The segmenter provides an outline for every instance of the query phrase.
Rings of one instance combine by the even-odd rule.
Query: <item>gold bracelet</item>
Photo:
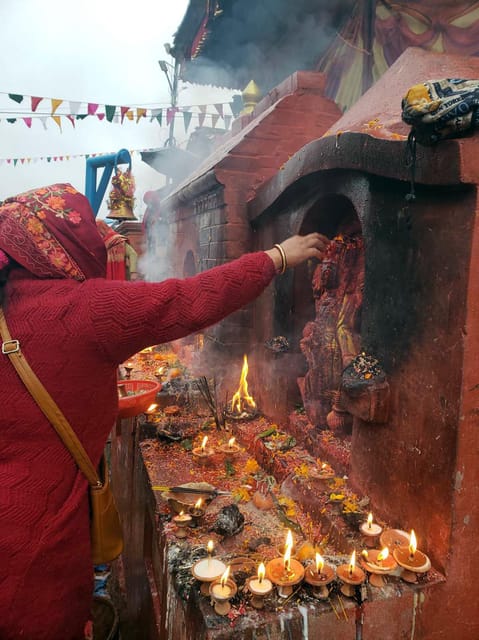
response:
[[[274,248],[275,248],[279,251],[281,258],[281,268],[279,272],[280,274],[284,274],[287,268],[287,260],[285,252],[283,248],[280,244],[274,244]]]

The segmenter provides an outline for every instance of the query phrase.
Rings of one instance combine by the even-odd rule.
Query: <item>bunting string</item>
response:
[[[86,154],[74,154],[52,155],[47,155],[32,157],[33,156],[10,158],[0,158],[0,166],[10,165],[12,166],[34,164],[40,162],[48,162],[46,163],[68,161],[80,158],[85,159],[92,157],[97,157],[105,155],[111,155],[118,152],[117,151],[105,152],[98,152]],[[130,155],[139,154],[146,152],[152,152],[159,151],[161,148],[147,148],[145,149],[140,149],[130,150]]]

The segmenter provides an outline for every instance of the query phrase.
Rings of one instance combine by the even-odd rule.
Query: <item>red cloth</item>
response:
[[[162,283],[128,282],[93,279],[84,281],[35,279],[22,269],[13,269],[7,284],[7,320],[13,337],[19,339],[25,356],[63,411],[94,461],[98,461],[117,412],[116,367],[146,346],[176,339],[212,324],[257,297],[274,276],[274,264],[264,252],[246,255],[235,261],[184,280],[169,280]],[[81,638],[84,624],[88,618],[93,586],[89,545],[87,487],[85,478],[76,468],[72,458],[22,384],[8,358],[0,357],[0,404],[2,411],[0,434],[0,633],[1,640],[71,640]]]
[[[49,261],[42,261],[39,278],[20,266],[13,266],[6,285],[5,313],[12,337],[19,340],[26,358],[67,417],[94,462],[98,462],[117,413],[116,371],[118,365],[146,346],[173,340],[211,325],[256,298],[270,282],[274,274],[274,264],[264,252],[258,252],[184,280],[171,279],[162,283],[109,281],[102,278],[77,280],[67,270],[67,276],[51,279],[43,274]],[[83,638],[83,627],[89,617],[93,586],[93,576],[89,544],[89,521],[86,479],[76,467],[71,456],[21,382],[7,356],[0,357],[0,640],[75,640]],[[0,248],[7,252],[16,251],[28,267],[35,267],[34,254],[22,256],[8,234],[9,218],[0,206]],[[92,243],[102,242],[93,222],[89,221],[84,197],[78,194],[76,200],[94,237]],[[84,262],[77,242],[75,257],[85,272],[97,267]],[[70,250],[73,240],[69,237],[66,241]]]

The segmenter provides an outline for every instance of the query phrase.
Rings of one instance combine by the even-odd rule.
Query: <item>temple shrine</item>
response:
[[[280,78],[278,65],[235,55],[242,36],[268,51],[276,33],[274,19],[262,40],[245,14],[259,3],[209,2],[191,2],[174,42],[188,80],[211,83],[215,63],[222,85],[250,87],[243,96],[247,107],[207,155],[178,180],[150,195],[143,249],[168,259],[168,275],[184,277],[280,241],[293,233],[321,232],[332,241],[321,264],[311,262],[279,276],[255,303],[204,332],[177,343],[150,346],[120,368],[120,415],[111,436],[112,483],[123,519],[126,549],[112,569],[122,616],[122,638],[226,640],[236,638],[434,640],[456,636],[462,640],[479,638],[475,605],[479,594],[477,549],[479,520],[476,350],[479,346],[478,266],[478,133],[416,148],[412,174],[408,143],[409,126],[401,120],[401,101],[411,86],[435,78],[479,79],[478,10],[469,2],[342,2],[329,12],[324,3],[300,2],[322,35],[314,52],[299,47],[298,66]],[[280,38],[277,55],[288,55],[297,21]],[[124,234],[139,228],[127,221]],[[287,22],[282,1],[279,15]]]

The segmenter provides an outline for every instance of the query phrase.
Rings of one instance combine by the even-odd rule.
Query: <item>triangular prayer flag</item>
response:
[[[214,104],[214,106],[217,111],[219,115],[219,116],[223,118],[223,104],[219,103],[220,104]]]
[[[25,163],[25,158],[21,158],[20,160],[22,165],[23,164]]]
[[[212,114],[211,117],[212,124],[212,128],[216,128],[215,127],[218,121],[220,116],[217,114]]]
[[[52,108],[51,115],[53,116],[60,105],[62,104],[63,100],[57,99],[51,99]]]
[[[108,122],[112,122],[115,114],[116,109],[116,105],[105,105],[105,110],[106,118]]]
[[[126,115],[129,109],[129,107],[127,107],[121,106],[120,109],[121,116],[120,120],[121,124],[123,123],[125,115]]]
[[[162,115],[163,113],[161,109],[158,114],[157,113],[156,118],[160,126],[162,125]]]
[[[198,105],[198,108],[202,114],[206,114],[207,106],[208,105]]]
[[[89,115],[94,115],[96,112],[99,106],[99,104],[93,103],[88,103],[88,108],[87,110]]]
[[[60,116],[53,115],[52,117],[54,121],[55,121],[58,126],[60,130],[61,131],[62,131],[61,118]]]
[[[133,120],[134,116],[133,111],[130,109],[129,108],[125,115],[131,121]]]
[[[24,117],[23,119],[28,128],[31,128],[32,122],[32,118],[30,117]]]
[[[238,94],[234,95],[233,96],[233,100],[229,103],[231,110],[232,114],[235,118],[238,117],[241,112],[243,108],[243,100],[242,95]]]
[[[51,161],[51,157],[47,157],[47,162],[50,163]]]
[[[151,110],[150,122],[152,122],[155,118],[158,119],[158,115],[161,115],[161,111],[163,110],[156,108],[152,109]],[[160,119],[160,123],[161,125],[161,121]]]
[[[100,114],[96,114],[98,119],[101,121],[104,119],[105,115],[104,113],[98,113]]]
[[[16,118],[8,118],[6,119],[8,123],[14,123],[16,122]]]
[[[13,162],[14,166],[16,166],[18,162],[18,159],[16,158],[12,160],[14,161]]]
[[[187,111],[184,111],[183,113],[183,117],[185,133],[187,133],[191,121],[192,115],[192,113]]]
[[[7,159],[7,163],[10,164],[12,161],[12,159]]]
[[[43,99],[42,97],[31,97],[31,108],[33,112],[35,112],[39,104]]]
[[[204,123],[206,114],[202,112],[198,115],[199,121],[199,126],[202,127]]]
[[[89,116],[87,115],[89,114],[77,114],[76,116],[75,114],[75,119],[78,120],[82,120]]]
[[[140,119],[146,115],[146,108],[137,108],[137,117],[136,122],[138,123]]]
[[[72,123],[73,128],[75,128],[75,119],[74,115],[70,114],[66,116],[68,120]]]
[[[169,125],[171,123],[175,116],[175,113],[178,112],[178,108],[176,107],[171,107],[167,109],[166,120],[167,125]]]
[[[44,129],[47,130],[47,116],[41,116],[43,117],[39,117],[39,119]]]
[[[31,162],[31,158],[27,158],[27,163],[29,164]]]
[[[24,96],[19,94],[10,94],[9,92],[8,96],[13,100],[18,103],[21,103],[23,100]]]
[[[71,114],[76,115],[78,112],[81,105],[81,102],[79,101],[69,101],[69,109]]]

